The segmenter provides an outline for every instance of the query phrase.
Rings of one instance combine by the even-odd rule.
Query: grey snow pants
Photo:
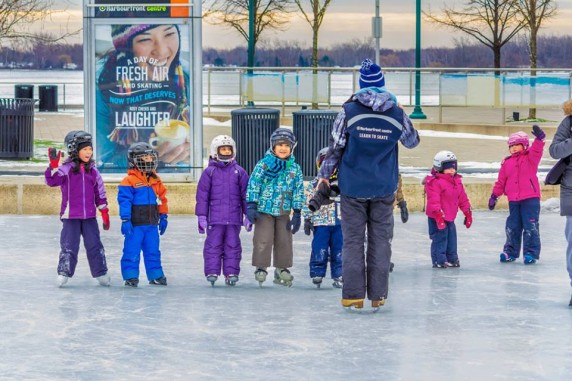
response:
[[[343,281],[342,299],[363,299],[376,300],[387,298],[388,292],[389,273],[391,254],[391,241],[393,237],[394,222],[393,211],[394,195],[375,199],[357,199],[342,195],[341,200],[342,229],[343,233]],[[364,256],[365,234],[367,226],[367,251]]]
[[[290,268],[293,264],[293,254],[292,235],[291,231],[287,229],[287,224],[290,220],[290,215],[273,216],[261,212],[254,226],[253,244],[252,265],[258,268],[266,268],[271,266],[272,252],[273,254],[273,265],[277,268]]]

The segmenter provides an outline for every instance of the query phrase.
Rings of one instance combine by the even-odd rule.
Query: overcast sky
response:
[[[320,45],[326,47],[337,43],[357,39],[371,38],[371,18],[375,12],[375,0],[333,0],[326,15],[320,31]],[[407,49],[415,47],[415,0],[380,0],[380,11],[383,21],[383,35],[381,41],[382,48]],[[203,25],[203,46],[208,47],[231,48],[238,45],[245,46],[246,42],[234,30],[205,23]],[[45,26],[46,30],[56,33],[67,23],[71,29],[80,28],[82,24],[82,0],[57,0],[58,5],[66,4],[67,8],[65,12],[54,15],[49,23]],[[297,41],[303,46],[311,47],[311,30],[307,22],[297,15],[293,15],[288,30],[279,33],[265,32],[262,37],[263,40],[280,40]],[[541,30],[541,35],[559,35],[570,34],[572,19],[572,0],[557,0],[559,13],[549,24]],[[463,35],[454,35],[451,30],[440,28],[427,22],[422,22],[422,47],[452,46],[455,39]],[[440,10],[443,3],[451,5],[463,5],[468,0],[422,0],[422,9]],[[109,3],[131,3],[127,0],[110,0]],[[81,41],[80,35],[73,43]]]

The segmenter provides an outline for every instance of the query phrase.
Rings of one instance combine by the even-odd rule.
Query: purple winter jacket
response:
[[[506,194],[509,201],[519,201],[534,198],[540,198],[541,194],[540,187],[537,174],[539,165],[543,154],[544,141],[535,138],[530,148],[514,154],[504,159],[501,166],[496,183],[494,185],[492,193],[498,197]]]
[[[246,212],[246,191],[249,177],[245,170],[237,164],[234,160],[227,164],[210,158],[208,167],[203,172],[199,181],[197,189],[195,214],[198,216],[206,216],[209,225],[221,224],[230,225],[242,225],[243,221],[243,216]]]
[[[103,180],[98,170],[92,165],[90,171],[86,172],[81,170],[76,173],[72,172],[73,163],[70,161],[63,163],[58,169],[47,168],[45,172],[45,180],[47,185],[51,187],[59,186],[61,188],[62,198],[60,214],[60,218],[65,219],[88,219],[96,217],[96,209],[104,209],[107,205],[107,200]]]

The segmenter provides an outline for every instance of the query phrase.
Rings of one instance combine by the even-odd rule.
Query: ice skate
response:
[[[512,257],[506,253],[505,254],[504,252],[500,254],[500,262],[504,263],[513,262],[517,259],[513,257]]]
[[[267,272],[265,268],[257,268],[254,274],[255,274],[255,280],[259,282],[259,286],[262,287],[262,282],[263,284],[266,280]]]
[[[382,298],[378,300],[373,300],[371,301],[371,305],[374,311],[374,312],[378,311],[380,307],[382,307],[385,303],[385,298]]]
[[[99,281],[99,285],[109,287],[110,285],[110,279],[109,275],[105,274],[95,278]]]
[[[167,278],[164,276],[162,276],[158,278],[150,281],[149,280],[149,284],[154,285],[159,285],[166,286],[167,284]]]
[[[218,276],[219,275],[214,274],[210,274],[206,276],[206,280],[211,283],[211,286],[214,287],[216,280],[217,282]]]
[[[312,278],[312,283],[318,288],[320,288],[322,283],[323,277],[322,277],[317,276]]]
[[[68,277],[64,275],[59,274],[57,278],[57,283],[60,288],[64,286],[68,281],[69,277]]]
[[[364,304],[364,299],[343,299],[342,298],[341,303],[343,307],[349,310],[362,309]]]
[[[125,285],[126,286],[135,288],[138,287],[139,280],[136,278],[132,278],[125,280],[124,286]]]
[[[460,266],[460,264],[459,260],[454,261],[450,262],[450,267],[459,268]]]
[[[332,286],[335,288],[342,288],[343,286],[343,278],[341,277],[336,277],[338,278],[333,278],[333,282]]]
[[[537,261],[537,259],[530,255],[524,255],[524,264],[526,265],[535,264]]]
[[[444,269],[448,268],[449,267],[453,267],[450,262],[445,262],[443,263],[435,263],[433,264],[433,268]]]
[[[235,286],[239,279],[238,275],[230,275],[225,277],[225,284],[228,286]]]
[[[290,287],[292,286],[292,282],[294,278],[291,274],[289,270],[284,268],[277,268],[275,269],[274,278],[274,283],[277,284],[285,286]]]

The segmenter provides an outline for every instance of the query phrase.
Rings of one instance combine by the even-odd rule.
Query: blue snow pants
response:
[[[223,275],[227,276],[240,274],[240,263],[242,256],[242,250],[240,236],[241,225],[209,225],[207,231],[207,237],[205,241],[203,252],[204,262],[204,272],[205,276],[212,274],[216,275],[220,275],[222,267]]]
[[[161,263],[161,253],[159,249],[159,234],[157,225],[142,225],[133,227],[133,234],[125,237],[124,241],[123,254],[121,260],[121,267],[122,275],[124,280],[131,279],[139,279],[140,253],[143,252],[144,263],[147,277],[149,281],[160,278],[164,275]]]
[[[440,231],[438,228],[435,219],[428,217],[429,235],[431,241],[431,258],[433,264],[443,264],[446,262],[453,262],[458,260],[457,243],[457,235],[456,226],[454,221],[451,222],[445,221],[446,227]]]
[[[100,234],[98,224],[96,218],[88,219],[62,219],[63,226],[60,237],[60,248],[59,261],[57,270],[58,274],[70,277],[74,275],[78,260],[78,255],[80,243],[80,237],[83,237],[84,244],[92,277],[98,277],[106,274],[108,270],[106,263],[105,251],[100,238]]]
[[[342,252],[343,238],[341,225],[334,226],[315,226],[314,229],[312,244],[312,249],[309,266],[310,270],[310,277],[325,277],[326,274],[328,261],[330,261],[330,270],[332,279],[342,277]]]
[[[541,248],[539,229],[540,198],[531,198],[525,200],[509,202],[509,215],[506,221],[505,231],[506,233],[506,242],[503,249],[504,253],[514,258],[519,258],[521,246],[522,242],[523,250],[523,255],[529,255],[538,260]]]

